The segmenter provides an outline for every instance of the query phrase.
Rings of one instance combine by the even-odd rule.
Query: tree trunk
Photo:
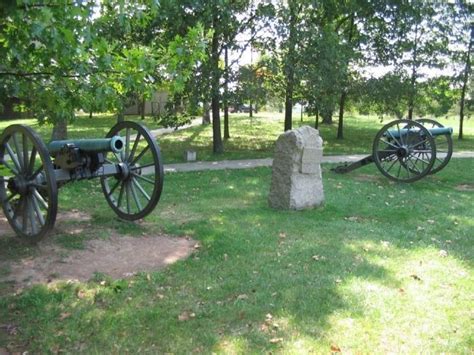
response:
[[[339,107],[339,117],[338,124],[337,139],[343,139],[343,133],[344,127],[343,122],[345,106],[345,100],[346,102],[348,88],[347,87],[349,84],[349,76],[346,68],[344,84],[340,98]],[[354,25],[354,12],[351,16],[351,20],[348,38],[348,43],[351,44],[353,39]],[[349,59],[346,63],[349,64]]]
[[[224,83],[224,98],[223,102],[224,110],[224,139],[226,140],[230,138],[229,123],[229,118],[228,93],[229,73],[228,52],[228,48],[227,43],[224,50],[225,62]]]
[[[303,122],[303,106],[304,105],[300,104],[300,122]]]
[[[285,98],[285,113],[284,130],[287,131],[292,129],[292,114],[293,102],[294,80],[294,62],[296,47],[297,33],[296,24],[298,11],[294,8],[295,4],[294,2],[289,2],[290,14],[289,35],[288,42],[289,46],[285,66],[285,79],[286,83]]]
[[[472,49],[472,45],[474,41],[474,26],[471,26],[471,30],[470,39],[468,50],[466,56],[465,68],[463,75],[463,83],[461,92],[460,107],[460,121],[458,138],[459,140],[463,139],[464,114],[465,100],[465,96],[470,73],[471,69],[470,57],[470,53]]]
[[[206,125],[211,123],[210,116],[210,106],[208,102],[204,102],[203,107],[202,121],[202,125]]]
[[[413,52],[412,61],[412,71],[410,83],[410,87],[408,103],[408,119],[411,120],[413,119],[414,103],[414,101],[416,93],[416,87],[417,65],[417,56],[418,34],[418,24],[416,24],[415,29],[415,35]]]
[[[332,116],[333,112],[332,110],[324,110],[321,112],[322,120],[322,124],[333,124],[333,120]]]
[[[219,50],[219,35],[217,22],[218,18],[217,17],[218,15],[215,11],[213,19],[213,25],[214,31],[211,46],[211,69],[212,73],[211,90],[211,105],[212,113],[213,135],[213,153],[219,154],[223,152],[223,144],[221,132],[219,105],[220,103],[219,91],[220,87]]]
[[[223,144],[221,136],[220,116],[219,109],[219,97],[217,96],[213,96],[211,105],[212,107],[212,113],[213,135],[213,152],[218,154],[223,153]]]
[[[252,100],[250,100],[249,111],[249,117],[252,118],[253,116],[253,105]]]
[[[344,90],[341,95],[340,97],[339,108],[338,130],[337,131],[337,139],[343,139],[343,125],[344,109],[346,96],[347,94],[345,90]]]
[[[315,129],[318,129],[319,127],[319,111],[320,110],[316,109],[316,113],[315,124]]]
[[[59,120],[55,122],[54,122],[51,140],[66,140],[67,138],[67,120]]]
[[[93,113],[91,110],[89,113],[89,118],[91,119],[93,117]]]
[[[144,120],[145,118],[145,111],[146,101],[145,97],[143,97],[141,103],[141,120]]]
[[[117,123],[123,122],[125,120],[124,116],[124,112],[125,111],[121,110],[117,113]]]

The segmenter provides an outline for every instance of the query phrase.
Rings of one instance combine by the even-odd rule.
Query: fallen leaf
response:
[[[270,323],[272,321],[273,317],[270,313],[267,313],[265,319],[266,323]]]
[[[60,314],[59,319],[59,320],[63,320],[71,316],[71,314],[67,312],[64,312]]]
[[[339,346],[333,344],[332,346],[331,344],[330,350],[331,348],[331,352],[341,352],[341,350]]]
[[[282,239],[287,237],[286,233],[282,232],[279,233],[279,238],[283,238]]]
[[[435,223],[435,220],[430,219],[426,221],[428,222],[426,223],[433,224]]]
[[[445,250],[440,250],[439,252],[439,256],[442,257],[446,257],[448,256],[448,252]]]
[[[279,343],[283,341],[283,338],[272,338],[271,340],[270,338],[270,343],[275,344]]]
[[[237,300],[245,300],[249,298],[247,294],[241,294],[237,296]]]
[[[191,314],[190,314],[186,311],[182,312],[178,317],[178,320],[181,321],[187,321],[191,318]],[[193,312],[192,314],[194,314]]]
[[[411,277],[415,280],[418,281],[422,281],[422,280],[419,276],[415,274],[411,274],[410,277]]]

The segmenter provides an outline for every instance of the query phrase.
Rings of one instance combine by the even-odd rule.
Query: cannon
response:
[[[163,167],[160,149],[150,132],[144,125],[135,122],[125,121],[115,125],[103,139],[89,139],[52,141],[47,146],[31,127],[16,124],[7,127],[0,136],[0,202],[8,222],[17,235],[30,242],[37,242],[50,232],[55,223],[58,206],[58,189],[70,182],[88,179],[99,178],[104,196],[109,206],[120,218],[131,221],[143,218],[154,210],[160,198],[163,186]]]
[[[415,121],[409,120],[398,120],[388,123],[377,133],[373,143],[372,154],[360,160],[350,164],[345,164],[332,169],[335,173],[347,173],[370,163],[374,163],[383,175],[394,181],[408,183],[416,181],[430,174],[437,173],[447,165],[453,153],[452,128],[444,126],[432,119],[420,119]]]

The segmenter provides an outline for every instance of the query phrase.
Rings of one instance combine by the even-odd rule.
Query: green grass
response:
[[[275,141],[282,132],[283,128],[283,115],[278,113],[260,113],[251,119],[247,115],[237,114],[230,115],[230,130],[231,138],[224,142],[225,150],[223,154],[217,155],[212,153],[212,129],[210,125],[194,127],[164,135],[158,138],[165,163],[184,162],[184,151],[193,149],[197,151],[198,160],[210,161],[211,160],[268,158],[273,155]],[[343,154],[370,154],[374,137],[381,127],[391,120],[381,121],[374,116],[356,116],[348,114],[345,120],[345,140],[336,140],[337,124],[329,125],[320,125],[320,133],[324,141],[324,154],[328,155]],[[90,119],[86,116],[82,116],[69,126],[69,138],[94,138],[103,137],[115,123],[115,117],[111,115],[101,115]],[[450,118],[449,120],[443,119],[438,120],[443,124],[454,128],[454,151],[474,150],[474,119],[465,120],[465,140],[457,140],[458,124],[457,118]],[[50,141],[51,131],[51,126],[40,126],[33,120],[14,120],[10,121],[0,121],[0,131],[11,123],[20,123],[32,125],[46,141]],[[294,122],[294,128],[304,125],[314,126],[313,118],[305,118],[302,123],[299,118],[295,117]],[[158,128],[157,124],[148,118],[143,122],[151,129]],[[127,119],[140,121],[138,116],[127,116]]]
[[[116,123],[117,121],[116,116],[111,114],[98,114],[91,118],[87,115],[78,115],[75,121],[68,125],[68,136],[70,139],[91,138],[103,138]],[[40,125],[36,119],[15,119],[13,120],[0,120],[0,132],[9,125],[14,124],[22,124],[31,126],[36,130],[45,142],[49,142],[52,132],[52,126],[47,124]],[[158,124],[152,119],[148,117],[143,121],[141,120],[139,116],[126,116],[126,120],[130,120],[143,123],[150,129],[160,128]]]
[[[472,319],[474,228],[473,215],[474,159],[453,159],[443,171],[413,184],[395,184],[382,177],[372,164],[348,175],[334,175],[325,164],[323,172],[326,201],[324,208],[297,212],[276,211],[269,208],[267,202],[271,173],[269,168],[258,169],[171,174],[166,177],[163,196],[154,213],[146,218],[147,224],[118,223],[102,197],[98,181],[77,183],[61,190],[60,210],[76,208],[92,214],[92,226],[80,236],[80,243],[68,243],[64,235],[53,240],[74,249],[87,239],[105,237],[107,229],[132,236],[162,231],[175,235],[188,235],[199,241],[202,247],[191,257],[163,271],[141,274],[126,280],[113,280],[98,274],[89,283],[75,283],[33,287],[15,295],[4,295],[0,300],[0,323],[16,326],[16,335],[6,336],[0,329],[0,346],[33,353],[53,352],[114,353],[191,353],[328,353],[337,348],[351,353],[470,353],[474,346]],[[12,260],[35,254],[34,249],[21,247],[14,238],[0,238],[0,258]],[[185,312],[195,316],[183,321],[178,318]],[[460,184],[469,187],[470,191],[460,190]]]
[[[212,126],[199,126],[162,136],[159,140],[163,153],[165,162],[183,162],[183,151],[190,149],[197,150],[198,160],[244,159],[261,158],[267,158],[273,156],[274,144],[283,129],[283,115],[276,113],[260,113],[251,119],[246,115],[230,115],[230,139],[224,142],[225,152],[221,155],[212,154]],[[371,154],[373,141],[376,134],[389,120],[382,122],[374,116],[360,116],[348,115],[345,120],[345,140],[336,140],[337,124],[329,125],[320,125],[320,134],[324,141],[324,154],[328,155],[343,154]],[[454,139],[454,151],[469,150],[474,150],[474,120],[466,120],[465,129],[465,139],[461,141]],[[455,128],[453,137],[457,137],[458,123],[456,119],[439,119],[441,124]],[[303,125],[314,126],[314,119],[305,117],[303,122],[295,118],[293,124],[294,129]]]

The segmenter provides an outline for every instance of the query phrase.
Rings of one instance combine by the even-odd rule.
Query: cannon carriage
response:
[[[56,219],[58,204],[58,190],[67,183],[86,179],[99,178],[104,196],[112,210],[121,218],[127,220],[136,220],[144,217],[153,211],[161,196],[164,175],[160,149],[148,129],[142,124],[127,121],[116,124],[103,139],[89,139],[58,141],[53,141],[46,145],[32,128],[22,125],[12,125],[6,128],[0,137],[0,202],[7,220],[17,235],[31,242],[37,242],[53,228]]]
[[[374,163],[383,175],[394,181],[407,183],[416,181],[430,174],[437,173],[447,165],[453,153],[452,128],[444,126],[432,119],[420,119],[415,121],[409,120],[396,120],[387,124],[377,133],[373,142],[372,154],[360,160],[350,164],[345,164],[332,169],[336,173],[347,173],[370,163]]]

